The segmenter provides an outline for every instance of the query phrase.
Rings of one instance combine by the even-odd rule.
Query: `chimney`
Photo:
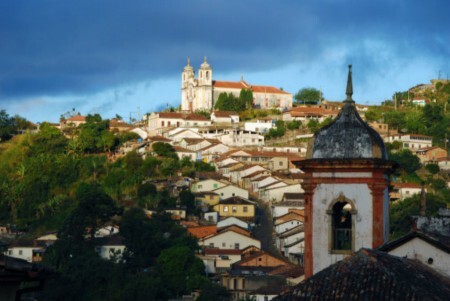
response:
[[[426,215],[426,199],[425,184],[426,183],[422,182],[422,188],[420,202],[420,216],[425,217]]]

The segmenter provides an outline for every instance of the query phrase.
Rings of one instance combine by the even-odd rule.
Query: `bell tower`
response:
[[[181,106],[183,111],[192,111],[194,106],[194,99],[195,93],[194,89],[195,83],[195,75],[193,67],[190,64],[190,58],[187,59],[187,64],[184,68],[181,77],[182,82],[181,83],[182,104]]]
[[[388,195],[389,179],[389,174],[393,171],[394,165],[388,158],[386,149],[380,135],[361,119],[356,109],[355,102],[352,98],[353,90],[351,65],[349,67],[345,103],[339,114],[333,122],[316,133],[308,146],[307,159],[296,164],[305,172],[305,179],[302,185],[305,192],[305,252],[304,256],[305,276],[309,277],[361,248],[375,248],[387,241],[389,230],[389,199]]]

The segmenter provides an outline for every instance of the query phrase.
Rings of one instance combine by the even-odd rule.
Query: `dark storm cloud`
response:
[[[446,15],[450,5],[445,1],[339,1],[335,0],[309,1],[217,1],[213,0],[181,1],[86,1],[31,0],[27,1],[1,1],[0,6],[0,100],[25,98],[35,96],[84,95],[135,82],[179,75],[187,56],[191,57],[196,68],[204,54],[208,56],[213,67],[224,72],[237,70],[246,71],[261,71],[292,64],[306,67],[318,64],[335,48],[347,49],[342,65],[352,62],[361,66],[362,78],[367,79],[370,73],[381,72],[397,59],[404,62],[419,56],[441,63],[443,69],[449,70],[449,20]]]

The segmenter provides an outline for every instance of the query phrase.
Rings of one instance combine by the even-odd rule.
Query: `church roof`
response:
[[[287,92],[272,86],[265,86],[251,85],[246,82],[242,80],[238,82],[222,81],[213,81],[213,87],[216,88],[240,89],[251,89],[253,93],[259,93],[280,94],[291,94]]]
[[[447,300],[450,293],[450,280],[417,261],[393,256],[383,252],[369,249],[362,249],[355,254],[326,268],[294,287],[292,291],[281,295],[273,300],[279,301],[302,300],[428,300]]]
[[[387,160],[387,152],[383,141],[379,134],[365,122],[361,118],[358,113],[354,102],[351,97],[353,93],[351,71],[351,66],[349,66],[349,72],[347,86],[347,99],[344,101],[345,105],[337,117],[332,123],[318,131],[314,136],[311,142],[307,155],[307,159],[348,159],[371,158],[375,158]]]

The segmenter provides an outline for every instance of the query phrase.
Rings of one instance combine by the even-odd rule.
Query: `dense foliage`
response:
[[[308,88],[303,88],[298,91],[295,95],[294,98],[296,99],[297,103],[308,104],[315,104],[322,100],[322,96],[320,91],[314,88],[306,87]]]
[[[224,92],[220,93],[215,105],[216,110],[224,111],[228,111],[241,112],[247,109],[251,109],[253,105],[253,93],[251,89],[241,89],[239,97],[236,97],[233,93],[228,93],[228,94]]]

